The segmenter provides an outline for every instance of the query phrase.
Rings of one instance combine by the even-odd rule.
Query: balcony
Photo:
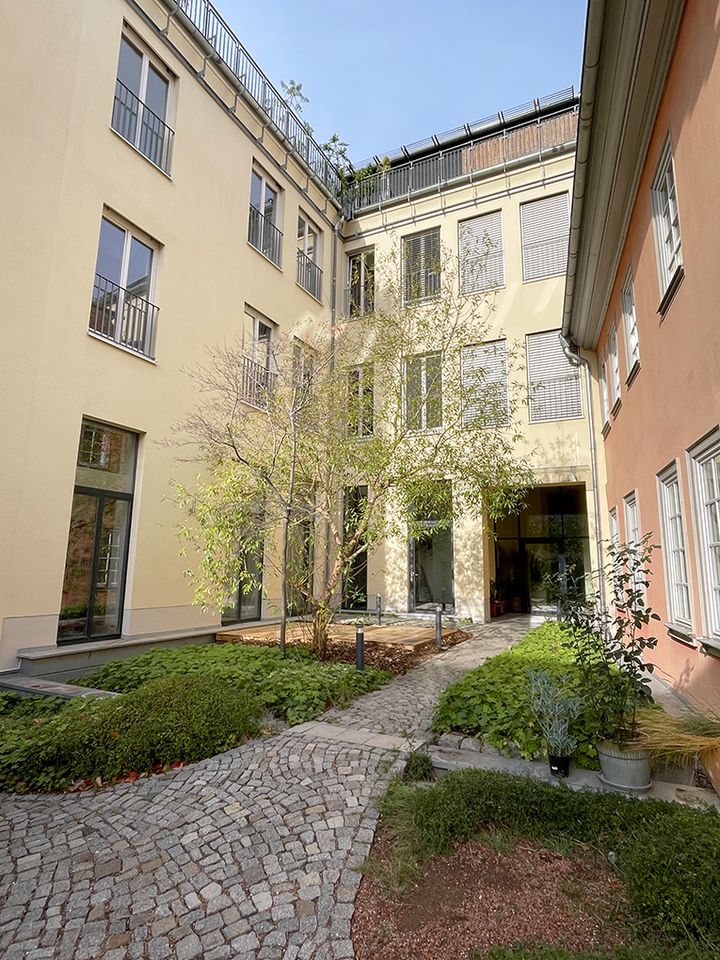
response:
[[[247,357],[243,357],[240,372],[240,391],[241,399],[251,405],[263,409],[267,409],[268,395],[274,390],[276,375],[270,372],[267,367]]]
[[[322,271],[313,260],[302,251],[298,249],[297,254],[297,283],[318,301],[322,302]]]
[[[128,88],[120,80],[116,80],[116,87],[111,125],[112,129],[164,172],[168,173],[169,169],[171,148],[174,132],[159,116],[154,113]]]
[[[390,158],[394,165],[363,177],[346,188],[343,198],[346,217],[351,217],[368,209],[405,201],[417,195],[482,176],[485,171],[496,170],[570,149],[574,146],[577,134],[577,100],[574,90],[570,89],[517,109],[459,129],[410,147],[397,154],[397,160],[413,151],[419,154],[418,158],[405,163],[395,163],[396,157]],[[374,166],[380,166],[380,161],[375,157]]]
[[[108,340],[150,359],[155,359],[155,338],[158,310],[156,306],[128,289],[121,287],[96,273],[94,285],[89,324],[89,330]]]
[[[279,267],[281,264],[282,232],[252,204],[249,209],[248,242],[261,253]]]

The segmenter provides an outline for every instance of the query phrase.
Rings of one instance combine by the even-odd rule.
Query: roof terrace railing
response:
[[[341,180],[337,169],[251,56],[210,0],[176,0],[178,9],[210,46],[233,75],[260,112],[268,119],[279,134],[302,160],[311,172],[335,199],[340,198]]]
[[[577,133],[577,102],[575,101],[563,109],[550,115],[541,115],[507,128],[444,149],[440,147],[426,156],[371,173],[346,187],[344,192],[345,214],[350,217],[370,208],[406,200],[415,195],[438,189],[453,182],[469,179],[485,170],[501,167],[574,144]]]

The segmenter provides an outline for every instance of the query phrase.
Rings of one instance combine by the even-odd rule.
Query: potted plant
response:
[[[566,778],[569,774],[571,758],[577,747],[578,741],[570,732],[570,722],[579,716],[582,705],[579,699],[567,695],[564,684],[553,679],[547,671],[529,670],[528,675],[530,704],[535,717],[546,741],[550,771],[553,776]]]
[[[645,635],[649,624],[660,619],[647,604],[646,594],[649,581],[653,547],[646,536],[640,543],[625,544],[609,543],[607,550],[609,559],[603,573],[609,588],[610,604],[603,605],[598,594],[584,596],[582,585],[574,581],[570,572],[570,590],[565,582],[560,590],[559,605],[565,619],[572,627],[567,643],[573,650],[581,672],[583,695],[596,716],[604,736],[596,745],[601,768],[601,780],[610,787],[628,792],[643,793],[651,786],[651,753],[639,735],[638,708],[651,703],[650,675],[655,667],[645,659],[646,652],[657,645],[657,637]]]
[[[492,619],[498,616],[497,591],[496,582],[492,579],[490,582],[490,613]]]

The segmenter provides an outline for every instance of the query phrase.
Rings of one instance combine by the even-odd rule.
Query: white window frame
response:
[[[410,355],[405,358],[405,366],[403,382],[404,404],[404,411],[405,421],[410,431],[414,433],[443,429],[443,381],[442,358],[441,354],[437,352]],[[429,394],[428,390],[427,359],[436,357],[440,358],[439,424],[427,427]],[[419,360],[421,365],[420,376],[420,393],[419,397],[420,423],[417,427],[410,427],[409,404],[410,396],[408,388],[408,363],[415,360]]]
[[[273,355],[273,345],[277,335],[278,326],[265,316],[246,304],[245,309],[245,314],[249,322],[250,343],[245,345],[245,355],[254,362],[264,367],[269,372],[277,370]],[[269,331],[266,348],[261,349],[261,326]]]
[[[373,436],[375,415],[374,406],[374,372],[372,364],[358,364],[348,370],[348,391],[353,390],[358,415],[356,424],[348,423],[350,435],[359,439],[365,439]],[[368,428],[364,415],[365,409],[365,397],[369,394],[370,400],[368,406],[370,414],[370,423]]]
[[[657,259],[659,284],[661,299],[665,296],[677,272],[682,266],[682,245],[671,139],[668,135],[662,150],[651,189],[653,216],[653,222]]]
[[[621,304],[626,355],[627,371],[628,380],[632,377],[640,362],[640,355],[639,336],[637,326],[632,268],[629,266],[626,277],[621,289]]]
[[[351,317],[363,316],[371,312],[374,307],[375,283],[375,246],[371,246],[347,253],[347,293],[346,314]],[[359,266],[358,280],[360,287],[362,302],[355,305],[352,300],[353,278],[353,264],[357,261]],[[372,297],[370,301],[366,295],[366,280],[368,272],[368,259],[371,255],[373,259],[372,268]]]
[[[254,208],[266,219],[264,212],[266,195],[268,188],[275,194],[275,202],[273,208],[273,215],[269,222],[279,230],[280,214],[280,204],[282,193],[280,186],[273,178],[266,174],[262,168],[253,163],[251,170],[251,182],[250,205],[255,206],[252,202],[252,179],[253,175],[257,176],[261,183],[260,198],[260,206]]]
[[[611,543],[617,547],[620,542],[620,538],[617,508],[613,506],[609,511],[609,521],[610,537]]]
[[[683,512],[682,493],[677,462],[673,461],[657,478],[657,484],[661,523],[663,560],[665,577],[667,612],[671,622],[688,629],[692,629],[692,613],[690,579],[687,551],[687,540]]]
[[[310,218],[300,209],[298,212],[298,234],[301,221],[303,225],[302,236],[302,245],[300,236],[297,237],[297,249],[301,252],[312,262],[318,266],[321,262],[320,250],[321,244],[322,232]],[[315,236],[315,241],[312,247],[312,256],[308,252],[308,239],[311,232]]]
[[[628,545],[638,546],[642,539],[640,518],[637,491],[633,490],[623,498],[625,529],[625,540]]]
[[[598,374],[602,419],[602,424],[603,428],[609,424],[610,420],[610,409],[607,378],[607,356],[604,350],[598,360]]]
[[[607,354],[610,371],[610,383],[611,389],[610,396],[612,401],[611,406],[611,412],[615,412],[618,404],[621,399],[621,383],[617,331],[617,325],[614,319],[608,332],[607,345]]]
[[[505,283],[504,268],[504,235],[502,209],[484,213],[478,216],[458,223],[459,282],[461,295],[470,295],[504,287]],[[493,239],[489,230],[485,228],[482,238],[469,239],[463,235],[471,226],[482,222],[489,224],[492,230],[497,233],[497,238]],[[499,266],[495,269],[488,269],[490,258],[499,257]]]
[[[720,641],[720,574],[713,564],[713,555],[720,547],[712,538],[707,508],[713,503],[720,510],[720,459],[720,427],[716,427],[710,434],[688,451],[689,464],[692,481],[693,502],[701,588],[701,595],[704,623],[704,634],[716,641]],[[714,475],[718,497],[709,497],[703,470],[708,462],[714,462]]]

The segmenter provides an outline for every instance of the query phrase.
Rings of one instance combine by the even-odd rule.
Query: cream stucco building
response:
[[[491,614],[491,581],[508,610],[544,604],[542,577],[570,560],[596,566],[596,495],[603,478],[588,428],[590,378],[566,359],[557,336],[561,321],[577,111],[572,90],[398,152],[343,196],[336,171],[211,4],[201,0],[64,0],[44,7],[27,30],[28,9],[15,5],[7,11],[2,65],[3,129],[17,132],[2,142],[2,376],[3,491],[0,500],[0,667],[39,673],[66,673],[90,659],[143,649],[146,644],[212,637],[220,622],[219,614],[194,607],[178,544],[171,482],[193,479],[198,466],[181,462],[167,441],[173,423],[196,403],[195,388],[184,371],[211,345],[244,338],[248,402],[268,377],[268,341],[294,328],[333,324],[346,310],[348,282],[360,265],[372,285],[373,259],[399,237],[412,257],[438,243],[458,254],[468,288],[493,288],[493,353],[501,381],[503,343],[514,344],[524,361],[511,375],[528,391],[525,438],[538,481],[525,513],[493,531],[468,523],[422,545],[391,541],[369,558],[364,593],[371,608],[378,591],[387,609],[422,610],[440,603],[459,614],[486,620]],[[273,617],[274,587],[266,582],[262,596],[239,597],[235,618]],[[492,240],[492,255],[480,274],[471,267],[468,242],[480,233]],[[38,48],[43,50],[43,69],[26,76]],[[469,345],[477,362],[490,362],[481,345]]]

